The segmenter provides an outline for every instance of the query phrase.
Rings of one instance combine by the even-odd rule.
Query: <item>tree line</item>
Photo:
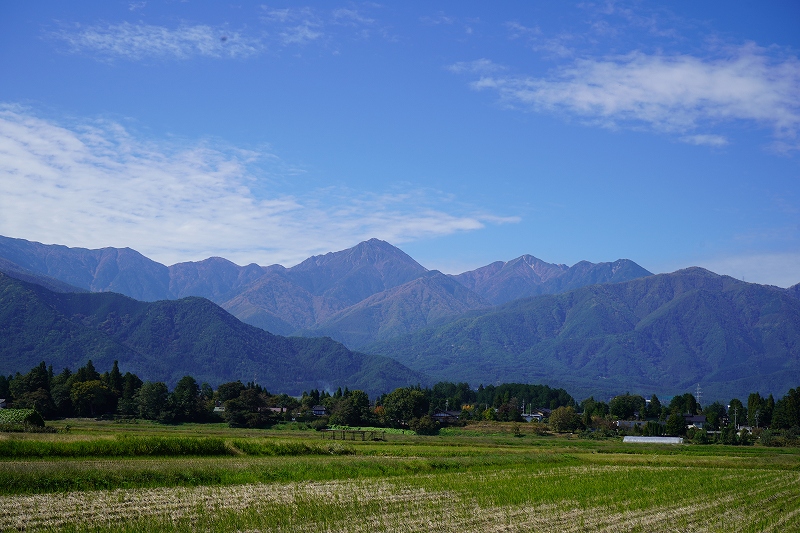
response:
[[[768,430],[762,437],[800,439],[800,387],[791,390],[779,400],[752,392],[745,403],[734,397],[726,406],[717,401],[703,408],[691,393],[675,396],[665,405],[654,394],[648,402],[643,396],[626,393],[615,397],[607,403],[590,398],[579,403],[563,389],[553,389],[546,385],[512,384],[481,386],[475,391],[466,383],[441,382],[429,387],[402,387],[371,400],[364,391],[338,388],[334,393],[313,389],[296,398],[283,394],[272,394],[256,383],[229,382],[219,385],[216,390],[206,383],[199,384],[192,376],[184,376],[170,392],[165,382],[146,382],[130,372],[121,373],[116,360],[110,370],[101,373],[89,362],[73,372],[67,367],[57,374],[44,361],[26,373],[0,377],[0,398],[5,398],[9,407],[36,410],[46,419],[74,417],[122,417],[148,419],[166,423],[225,421],[235,427],[264,428],[283,420],[305,421],[316,427],[328,425],[408,428],[421,433],[433,433],[439,427],[434,415],[447,410],[462,422],[471,420],[524,421],[523,415],[530,407],[550,409],[549,426],[553,431],[580,431],[601,435],[620,432],[615,420],[639,420],[628,430],[649,435],[687,435],[697,441],[708,440],[707,430],[719,432],[715,439],[735,443],[741,440],[740,426],[747,426],[757,431]],[[701,433],[687,427],[687,416],[704,415],[707,423]],[[325,415],[319,416],[313,412],[318,405],[324,407]]]
[[[726,406],[717,401],[703,408],[692,393],[674,396],[668,404],[662,404],[655,394],[647,401],[644,397],[627,393],[613,398],[607,403],[588,398],[581,403],[581,414],[567,406],[551,413],[550,426],[559,431],[573,431],[580,430],[604,434],[620,432],[615,421],[620,420],[633,421],[624,431],[647,436],[684,436],[697,443],[749,444],[757,437],[766,445],[776,445],[800,439],[800,387],[790,390],[776,402],[772,395],[763,398],[758,392],[749,393],[746,404],[737,398],[732,398]],[[702,420],[695,419],[699,414],[703,416],[702,429],[694,426]]]
[[[432,416],[438,411],[454,411],[461,420],[480,419],[518,421],[524,405],[552,408],[577,404],[564,389],[553,389],[545,385],[510,384],[481,386],[475,391],[466,383],[439,382],[430,388],[403,387],[371,400],[364,391],[338,388],[336,392],[310,390],[297,399],[284,394],[272,394],[256,383],[229,382],[219,385],[216,390],[206,383],[200,384],[191,376],[184,376],[171,392],[164,382],[146,382],[131,372],[121,373],[116,360],[110,370],[100,373],[90,361],[75,371],[67,368],[56,374],[44,361],[26,373],[0,377],[0,398],[6,398],[8,407],[37,410],[45,419],[76,417],[122,417],[148,419],[165,423],[198,422],[226,420],[233,427],[267,427],[282,420],[314,421],[317,425],[374,426],[409,428],[423,433],[434,431],[437,425]],[[326,415],[321,417],[312,414],[315,406],[324,406]]]

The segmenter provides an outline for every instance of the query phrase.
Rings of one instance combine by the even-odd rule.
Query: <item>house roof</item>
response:
[[[446,411],[442,410],[439,410],[432,416],[437,417],[458,417],[461,415],[461,411],[450,410]]]

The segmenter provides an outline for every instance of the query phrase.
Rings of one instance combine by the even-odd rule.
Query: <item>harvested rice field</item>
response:
[[[468,433],[436,437],[392,436],[385,442],[350,443],[334,450],[313,431],[251,433],[246,436],[218,428],[215,438],[223,439],[226,451],[221,456],[217,445],[208,447],[210,456],[50,457],[21,457],[0,459],[0,531],[227,531],[258,532],[325,531],[438,531],[442,532],[489,531],[579,532],[584,531],[716,531],[723,532],[800,531],[800,450],[752,447],[625,445],[618,441],[587,441],[571,438]],[[116,443],[129,452],[144,448],[129,439],[181,439],[208,438],[182,428],[171,434],[156,427],[150,435],[121,437],[119,428],[94,426],[87,422],[86,432],[76,431],[66,440],[83,443],[105,438],[105,445],[87,448],[105,453]],[[169,441],[156,449],[176,450],[179,444],[202,454],[203,447]],[[0,452],[5,448],[14,437],[1,435]],[[29,456],[38,440],[26,435]]]

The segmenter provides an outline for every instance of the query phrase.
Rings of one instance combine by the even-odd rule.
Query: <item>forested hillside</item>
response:
[[[566,388],[578,397],[612,395],[626,390],[644,394],[657,393],[667,396],[692,390],[698,382],[710,398],[725,399],[756,390],[782,395],[800,382],[800,302],[781,289],[746,283],[697,268],[620,283],[587,287],[559,295],[549,295],[516,301],[488,311],[476,311],[452,323],[370,346],[366,349],[389,356],[434,378],[487,383],[509,381],[542,382]]]
[[[100,366],[110,367],[114,360],[119,360],[121,370],[134,372],[147,380],[163,381],[172,385],[188,373],[212,385],[231,380],[256,381],[266,387],[294,394],[313,388],[325,388],[335,383],[378,393],[401,386],[426,382],[422,376],[387,358],[352,352],[339,343],[323,338],[289,338],[274,335],[243,323],[209,300],[195,297],[172,301],[141,302],[113,293],[87,294],[61,294],[0,274],[0,372],[6,375],[31,368],[40,361],[47,360],[58,370],[64,367],[78,368],[90,359]]]

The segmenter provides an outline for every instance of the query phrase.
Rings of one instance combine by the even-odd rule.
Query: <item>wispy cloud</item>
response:
[[[281,39],[283,44],[305,44],[320,38],[324,35],[319,29],[319,25],[308,22],[304,22],[303,24],[286,28],[286,30],[280,33]]]
[[[528,27],[516,21],[512,21],[505,24],[508,34],[509,40],[521,40],[529,44],[531,50],[542,53],[546,56],[554,58],[562,58],[574,55],[574,51],[567,45],[576,38],[571,34],[562,32],[555,36],[544,36],[540,27]]]
[[[464,73],[468,73],[486,75],[492,74],[507,70],[507,67],[497,64],[486,58],[465,62],[460,62],[447,66],[448,71],[459,74]]]
[[[376,19],[357,9],[351,8],[336,8],[330,11],[307,7],[294,7],[277,9],[263,4],[261,8],[261,20],[264,24],[278,35],[281,45],[305,45],[314,41],[325,42],[345,35],[354,36],[360,39],[369,37],[374,30],[386,37],[385,29],[377,27]]]
[[[73,29],[63,29],[50,35],[65,42],[71,52],[94,54],[105,60],[122,59],[130,60],[155,59],[176,59],[183,60],[199,56],[215,58],[241,58],[255,55],[263,51],[264,45],[260,40],[222,27],[213,27],[206,25],[183,25],[176,28],[124,22],[123,23],[86,26],[77,26]]]
[[[260,31],[242,29],[235,31],[225,25],[185,24],[175,27],[170,27],[128,22],[64,26],[46,36],[66,43],[68,52],[88,54],[104,61],[123,60],[137,61],[150,59],[165,60],[185,60],[197,57],[222,58],[245,58],[259,55],[269,50],[273,52],[284,47],[301,46],[316,42],[329,43],[339,37],[355,35],[359,39],[368,38],[373,31],[386,36],[384,29],[378,27],[375,19],[356,9],[340,8],[329,11],[306,7],[276,8],[260,5],[257,18],[263,26]],[[129,4],[132,11],[146,7],[144,2]]]
[[[719,146],[726,141],[722,136],[711,134],[694,135],[697,128],[707,129],[720,122],[745,121],[768,127],[773,131],[775,138],[791,144],[795,143],[800,122],[800,62],[794,57],[773,60],[763,48],[750,44],[733,51],[723,58],[706,59],[688,55],[650,55],[638,52],[599,59],[581,59],[556,70],[548,77],[534,77],[484,74],[470,85],[477,90],[494,90],[507,105],[536,111],[561,112],[607,127],[647,127],[657,131],[677,133],[688,142]]]
[[[519,222],[515,217],[502,218],[456,203],[441,192],[423,189],[383,193],[355,191],[340,188],[319,190],[308,193],[262,192],[270,186],[258,181],[258,166],[276,156],[228,147],[210,146],[208,142],[159,144],[138,138],[117,122],[87,121],[66,124],[44,119],[23,108],[0,106],[0,175],[6,176],[0,182],[0,234],[46,242],[88,247],[130,246],[166,264],[217,255],[245,264],[251,262],[293,264],[313,254],[344,248],[374,236],[398,244],[424,238],[480,229],[488,224]]]
[[[435,15],[431,16],[428,15],[420,17],[420,22],[426,25],[430,25],[434,26],[441,25],[451,25],[456,21],[453,17],[445,15],[444,12],[440,12]]]
[[[361,25],[370,25],[376,23],[375,19],[364,15],[356,9],[339,8],[333,10],[332,15],[333,20],[337,23],[347,25],[352,25],[356,26]]]
[[[691,135],[680,137],[680,140],[690,144],[720,147],[728,144],[728,139],[722,135],[710,134],[698,134],[694,135]]]

